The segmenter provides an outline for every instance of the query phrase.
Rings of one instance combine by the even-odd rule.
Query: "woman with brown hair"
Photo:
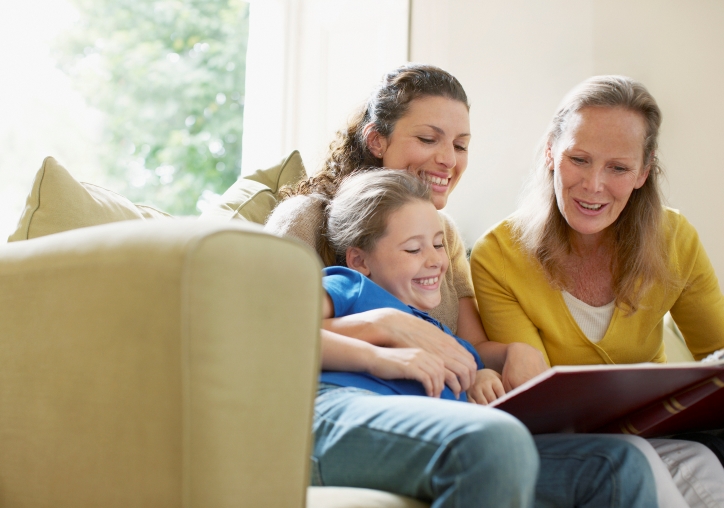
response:
[[[317,173],[281,194],[286,196],[267,221],[266,229],[277,234],[294,236],[318,250],[325,265],[339,264],[326,239],[326,207],[340,184],[348,175],[373,167],[407,170],[430,183],[434,206],[441,211],[467,167],[467,152],[470,139],[469,107],[466,93],[457,78],[434,66],[410,64],[389,72],[332,143],[327,157]],[[444,245],[451,262],[441,288],[442,302],[430,314],[473,345],[490,367],[502,373],[504,386],[510,390],[547,368],[539,352],[525,344],[504,345],[488,341],[480,323],[463,242],[450,218],[440,211],[444,225]],[[438,329],[386,308],[352,317],[324,320],[323,343],[330,344],[339,339],[338,335],[357,338],[374,346],[384,346],[377,352],[384,358],[400,347],[416,347],[434,353],[444,360],[444,380],[457,393],[469,389],[475,377],[475,363],[470,355]]]
[[[666,362],[663,340],[663,316],[670,311],[696,360],[724,347],[724,300],[713,269],[695,230],[680,213],[663,206],[659,182],[662,176],[656,150],[662,115],[656,102],[642,84],[623,76],[597,76],[584,81],[567,95],[553,119],[543,141],[538,160],[518,211],[484,235],[473,248],[471,259],[472,274],[484,329],[492,341],[522,341],[540,350],[549,365]],[[690,506],[724,506],[724,479],[720,465],[708,450],[699,444],[652,441],[665,460]],[[684,447],[707,465],[689,461],[686,466],[696,470],[684,479],[679,472]]]

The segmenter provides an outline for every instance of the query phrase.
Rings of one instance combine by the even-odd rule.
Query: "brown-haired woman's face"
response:
[[[466,105],[458,101],[443,97],[427,96],[412,101],[406,114],[397,121],[391,135],[386,138],[380,138],[383,166],[393,169],[405,169],[429,182],[432,189],[432,201],[438,210],[446,205],[449,194],[455,187],[467,167],[470,132],[469,114]]]
[[[559,209],[572,229],[582,235],[597,235],[614,223],[626,205],[633,191],[643,186],[650,172],[644,165],[643,155],[646,130],[645,120],[639,113],[621,108],[588,107],[571,114],[559,139],[549,146],[546,153],[554,178],[555,195]]]

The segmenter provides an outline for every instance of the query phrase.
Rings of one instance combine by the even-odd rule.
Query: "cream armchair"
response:
[[[304,506],[307,487],[313,401],[318,370],[321,287],[319,261],[311,250],[295,242],[264,234],[259,226],[238,222],[223,224],[182,220],[174,221],[128,221],[82,229],[0,246],[0,507],[126,507]]]

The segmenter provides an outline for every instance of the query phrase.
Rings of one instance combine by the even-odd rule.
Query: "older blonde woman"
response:
[[[661,171],[656,153],[661,114],[656,102],[642,84],[622,76],[598,76],[581,83],[564,99],[544,138],[536,167],[518,212],[489,231],[476,244],[470,257],[474,286],[484,328],[489,338],[499,342],[522,341],[542,351],[549,365],[578,364],[606,364],[667,361],[663,343],[663,317],[669,311],[685,336],[688,347],[697,360],[724,347],[724,300],[713,269],[695,230],[679,212],[663,207],[659,185]],[[661,452],[689,506],[724,506],[724,473],[710,451],[699,444],[655,441]],[[699,468],[692,478],[676,478],[681,467],[672,457],[684,449],[699,459],[688,461],[686,466]],[[693,490],[689,486],[700,479]]]

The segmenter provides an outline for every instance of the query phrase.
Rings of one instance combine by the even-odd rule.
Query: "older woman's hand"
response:
[[[419,348],[438,357],[445,363],[445,384],[457,395],[470,388],[475,379],[477,366],[472,355],[467,351],[452,337],[433,325],[415,316],[394,309],[384,308],[364,312],[343,317],[323,320],[323,328],[342,335],[355,338],[379,346],[397,348]]]
[[[515,388],[543,372],[549,368],[542,353],[537,349],[527,344],[518,342],[507,344],[507,350],[506,359],[503,367],[502,376],[503,385],[506,392]]]

